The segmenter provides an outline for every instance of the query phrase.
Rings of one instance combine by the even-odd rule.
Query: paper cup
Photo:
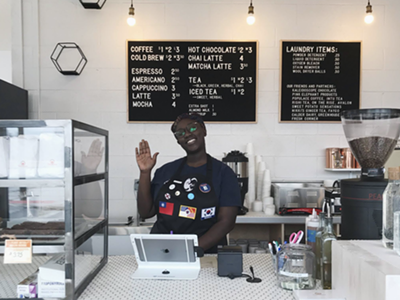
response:
[[[265,215],[274,215],[275,213],[275,205],[265,205],[264,207],[264,211]]]
[[[263,207],[266,205],[273,205],[274,203],[274,198],[272,197],[264,197],[262,201],[263,203]]]
[[[254,212],[261,212],[263,208],[263,204],[262,201],[257,200],[252,203],[252,208]]]

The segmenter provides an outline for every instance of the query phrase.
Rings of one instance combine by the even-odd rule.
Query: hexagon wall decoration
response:
[[[80,75],[87,63],[87,59],[80,47],[76,43],[72,42],[62,42],[57,44],[50,57],[57,70],[64,75]]]
[[[87,1],[81,0],[79,0],[81,4],[82,4],[85,9],[101,9],[105,3],[107,1],[105,0],[97,0],[99,1],[94,0],[90,1],[86,0]]]

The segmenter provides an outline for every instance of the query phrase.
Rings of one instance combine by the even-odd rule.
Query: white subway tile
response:
[[[132,200],[121,200],[113,199],[109,201],[109,218],[112,223],[112,220],[127,220],[127,218],[131,216],[136,220],[136,201]]]
[[[384,53],[383,48],[373,47],[362,47],[361,64],[362,69],[367,70],[379,70],[384,69]],[[389,58],[388,57],[386,50],[385,51],[385,59]],[[399,61],[399,68],[400,66],[400,59]],[[386,62],[385,64],[385,70],[386,68]]]
[[[393,108],[400,108],[400,92],[387,92],[383,93],[382,107]]]
[[[109,180],[109,197],[110,201],[114,199],[123,199],[123,181],[125,181],[121,178],[114,178],[110,177]]]
[[[136,165],[135,157],[133,156],[109,156],[109,173],[111,178],[123,178],[131,176],[133,170]]]
[[[124,145],[124,135],[120,134],[110,134],[109,137],[109,155],[119,156],[124,155],[123,147]]]
[[[316,178],[317,172],[317,157],[275,157],[274,162],[275,178],[292,178],[305,179]]]
[[[258,74],[259,78],[258,83],[258,91],[274,91],[275,89],[275,84],[274,86],[275,80],[275,72],[272,70],[259,70]]]
[[[261,114],[269,114],[274,113],[272,114],[277,114],[279,110],[279,99],[278,101],[279,96],[278,92],[259,92],[258,95],[258,113]]]
[[[366,93],[362,93],[362,94],[361,108],[377,108],[382,107],[382,101],[383,93],[381,92],[364,92]]]
[[[297,156],[310,156],[317,157],[324,156],[326,148],[339,147],[340,141],[340,136],[297,136],[296,139],[296,152],[295,152]]]
[[[318,124],[318,134],[321,135],[325,134],[328,135],[342,135],[344,134],[343,129],[341,122],[337,122],[336,124],[330,123],[322,123]]]
[[[261,137],[256,140],[259,155],[276,157],[281,156],[294,156],[296,153],[296,137],[287,135],[283,136],[271,136],[267,136]]]

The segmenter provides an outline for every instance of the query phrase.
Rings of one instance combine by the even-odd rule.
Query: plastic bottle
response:
[[[326,205],[325,200],[322,207],[322,211],[319,215],[319,226],[317,230],[316,237],[316,253],[315,251],[316,259],[316,277],[317,279],[321,279],[321,257],[322,253],[321,242],[321,237],[325,229],[326,225],[326,217],[325,213]]]
[[[382,241],[384,246],[387,248],[393,249],[394,219],[394,214],[396,211],[400,211],[400,171],[398,167],[394,168],[389,168],[389,180],[383,194],[383,219],[382,217],[383,224]]]
[[[313,211],[311,215],[307,217],[306,222],[306,244],[310,246],[311,246],[313,252],[316,253],[316,235],[319,225],[319,219],[315,210],[314,208]]]

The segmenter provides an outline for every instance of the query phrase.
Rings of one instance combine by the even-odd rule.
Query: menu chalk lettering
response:
[[[178,115],[184,112],[197,113],[202,116],[205,121],[216,122],[256,122],[257,45],[257,41],[153,41],[127,41],[128,115],[128,122],[170,122],[175,120]]]
[[[361,59],[361,42],[332,42],[314,41],[310,42],[296,41],[282,41],[281,48],[281,75],[280,122],[340,122],[340,115],[343,110],[358,109],[360,105],[360,81]]]

